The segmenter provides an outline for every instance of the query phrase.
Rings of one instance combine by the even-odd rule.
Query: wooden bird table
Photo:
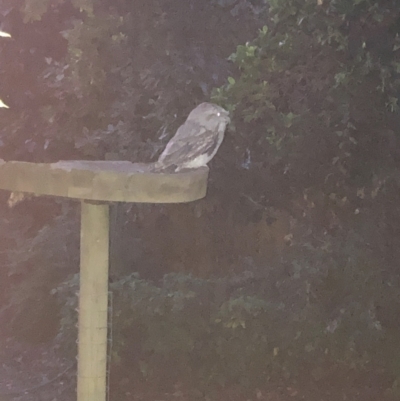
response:
[[[78,356],[77,401],[106,401],[107,340],[109,245],[109,202],[158,203],[180,203],[194,201],[204,197],[206,193],[208,173],[208,167],[176,173],[151,172],[151,165],[116,161],[62,161],[51,164],[32,163],[0,160],[0,189],[16,192],[71,198],[81,200],[80,284],[79,299]]]

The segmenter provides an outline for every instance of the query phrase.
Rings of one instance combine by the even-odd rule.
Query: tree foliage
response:
[[[260,1],[218,0],[135,0],[130,2],[82,0],[19,0],[18,12],[10,13],[23,28],[13,34],[14,41],[3,45],[3,59],[11,62],[1,93],[12,106],[4,116],[0,132],[2,157],[54,162],[61,158],[106,158],[109,152],[134,162],[153,159],[187,113],[198,102],[207,100],[214,85],[212,99],[232,111],[233,122],[212,168],[209,197],[196,205],[129,208],[116,218],[128,237],[126,253],[143,254],[143,259],[126,257],[124,272],[141,270],[159,282],[115,274],[114,335],[114,363],[135,367],[137,375],[153,382],[164,379],[174,382],[179,374],[207,385],[238,382],[255,387],[265,382],[265,372],[291,378],[300,373],[297,367],[319,365],[311,374],[317,380],[335,368],[384,369],[393,379],[400,374],[397,364],[390,361],[391,346],[398,347],[398,279],[400,199],[399,182],[400,4],[394,0],[282,0]],[[25,316],[28,291],[42,291],[41,281],[46,281],[45,291],[77,266],[75,218],[66,214],[49,224],[58,211],[47,211],[39,228],[26,219],[27,207],[15,210],[13,230],[9,212],[3,212],[3,242],[14,244],[20,252],[7,251],[10,275],[29,277],[30,269],[53,268],[53,282],[38,272],[30,287],[23,283],[8,301]],[[76,336],[70,334],[77,278],[54,289],[62,304],[61,335],[67,333],[69,346]],[[163,274],[174,269],[197,273],[205,279]],[[250,272],[248,280],[231,272]],[[279,249],[279,257],[271,259],[272,249]],[[13,325],[20,329],[20,319],[11,319]],[[26,43],[13,53],[16,43]],[[167,370],[173,360],[176,371]],[[39,251],[47,244],[53,244],[43,252]]]
[[[388,191],[396,180],[399,156],[397,149],[399,118],[398,96],[399,92],[400,33],[399,6],[396,1],[270,1],[269,22],[260,30],[257,38],[238,47],[230,58],[237,67],[237,73],[221,88],[214,92],[214,99],[221,102],[236,114],[237,136],[240,140],[237,158],[250,158],[255,165],[272,168],[274,172],[280,174],[279,183],[283,185],[285,194],[294,197],[303,196],[300,213],[321,215],[327,208],[331,214],[327,225],[333,226],[346,225],[345,220],[355,223],[356,215],[369,212],[370,204],[382,200],[383,192]]]

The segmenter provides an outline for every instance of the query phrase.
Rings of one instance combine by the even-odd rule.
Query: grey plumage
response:
[[[219,106],[211,103],[202,103],[192,110],[184,124],[179,127],[176,133],[169,142],[156,163],[157,169],[165,169],[174,166],[175,171],[205,166],[215,155],[224,138],[224,133],[227,125],[230,121],[229,114],[226,110]]]

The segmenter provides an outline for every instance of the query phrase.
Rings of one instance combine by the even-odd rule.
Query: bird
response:
[[[156,162],[156,170],[172,169],[176,172],[186,169],[194,169],[207,165],[216,154],[223,140],[226,127],[230,122],[229,112],[222,107],[212,103],[204,102],[195,107],[189,114],[185,122],[180,126],[175,134],[170,140]]]

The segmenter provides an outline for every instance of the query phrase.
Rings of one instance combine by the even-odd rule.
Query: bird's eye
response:
[[[221,114],[219,111],[217,114],[218,118]]]

